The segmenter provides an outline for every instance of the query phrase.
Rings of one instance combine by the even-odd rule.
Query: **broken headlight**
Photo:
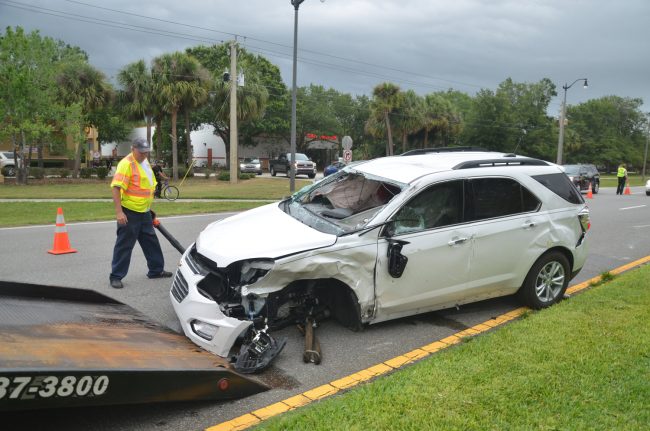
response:
[[[270,259],[258,259],[254,260],[249,260],[240,262],[240,285],[249,285],[254,283],[263,278],[273,267],[274,261]]]

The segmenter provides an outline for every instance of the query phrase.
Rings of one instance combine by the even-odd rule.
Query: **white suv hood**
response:
[[[279,209],[277,202],[251,210],[211,224],[199,234],[196,244],[197,252],[217,263],[218,267],[225,267],[234,262],[245,259],[256,258],[274,258],[302,251],[329,246],[335,243],[337,236],[320,232],[300,222]]]

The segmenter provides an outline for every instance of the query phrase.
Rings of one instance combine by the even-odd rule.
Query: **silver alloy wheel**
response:
[[[535,283],[535,292],[537,297],[541,302],[546,303],[552,302],[556,299],[563,288],[565,280],[565,273],[563,265],[556,261],[551,261],[544,265],[537,275]]]

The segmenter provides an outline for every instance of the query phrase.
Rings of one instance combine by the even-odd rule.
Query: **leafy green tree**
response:
[[[408,141],[408,136],[422,129],[425,123],[424,110],[424,102],[423,98],[419,96],[411,89],[403,93],[401,103],[392,114],[393,121],[397,133],[401,135],[402,145],[402,153],[407,150]]]
[[[204,75],[200,70],[200,65],[196,59],[187,54],[180,52],[165,54],[154,59],[152,69],[155,79],[155,88],[160,106],[171,115],[172,159],[172,171],[174,180],[178,180],[178,152],[177,123],[178,115],[184,104],[193,99],[198,101],[203,95],[207,96],[207,89],[203,81]]]
[[[384,130],[387,138],[386,155],[392,156],[394,153],[394,149],[390,119],[390,114],[401,105],[403,96],[398,86],[394,84],[385,82],[376,86],[373,90],[373,96],[371,106],[371,119],[369,119],[369,125],[368,129],[376,133],[381,133],[380,121],[384,123]]]
[[[9,139],[13,144],[17,167],[17,184],[27,184],[28,170],[31,159],[32,149],[38,148],[40,156],[43,143],[50,138],[53,131],[57,129],[57,124],[78,120],[82,114],[79,106],[64,106],[57,98],[56,75],[61,62],[85,58],[83,52],[47,37],[43,37],[36,31],[26,34],[21,27],[7,27],[5,34],[0,37],[0,139]]]
[[[71,133],[75,146],[75,152],[73,174],[74,179],[78,177],[82,151],[85,141],[85,129],[92,126],[97,127],[93,122],[93,112],[109,105],[112,101],[113,91],[102,72],[87,63],[78,61],[64,63],[58,72],[56,79],[59,98],[67,108],[81,109],[81,118],[76,125],[76,133]],[[74,120],[66,122],[66,127],[70,126],[75,127]]]
[[[564,130],[570,132],[565,135],[565,141],[567,152],[567,163],[589,162],[605,168],[609,171],[614,169],[619,163],[626,163],[638,168],[642,167],[645,141],[645,117],[641,109],[643,104],[642,100],[638,98],[625,98],[617,96],[607,96],[598,99],[594,99],[567,109],[568,124]]]
[[[515,151],[527,155],[552,160],[557,139],[553,129],[553,120],[546,114],[551,98],[556,95],[555,86],[549,79],[545,78],[536,83],[516,83],[509,78],[500,84],[496,92],[485,89],[480,90],[474,99],[461,137],[465,143],[496,151],[511,152]]]
[[[147,130],[147,142],[152,142],[152,130],[156,101],[156,92],[154,86],[154,81],[150,70],[143,59],[138,61],[127,65],[119,71],[117,78],[118,82],[122,87],[119,93],[119,98],[127,117],[133,120],[140,120],[144,118]],[[159,147],[155,150],[159,153]]]
[[[241,48],[237,49],[237,69],[244,77],[244,85],[237,88],[238,121],[239,142],[245,145],[254,145],[253,138],[260,135],[275,136],[283,136],[288,133],[290,126],[290,100],[288,91],[281,78],[280,69],[261,56],[252,54]],[[228,163],[230,159],[230,135],[229,100],[230,83],[237,81],[232,76],[229,82],[224,82],[224,73],[230,71],[230,58],[229,43],[220,45],[192,47],[186,51],[193,56],[212,73],[214,81],[213,96],[209,105],[195,112],[191,126],[194,131],[204,123],[213,124],[215,131],[225,142]]]

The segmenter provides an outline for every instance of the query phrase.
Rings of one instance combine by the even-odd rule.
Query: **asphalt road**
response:
[[[41,411],[37,415],[28,412],[11,414],[6,418],[16,429],[121,430],[199,430],[233,418],[350,374],[452,334],[519,306],[513,298],[503,298],[432,313],[371,326],[362,332],[355,333],[340,327],[334,322],[326,322],[317,331],[323,350],[323,363],[318,366],[301,362],[303,341],[295,328],[288,328],[274,335],[286,335],[289,339],[288,344],[269,370],[258,377],[272,386],[272,390],[244,399],[228,402],[175,403],[138,406],[117,406]],[[115,233],[115,222],[69,223],[67,229],[72,245],[79,253],[57,256],[45,252],[52,247],[54,226],[44,226],[0,229],[0,277],[5,280],[93,289],[130,305],[157,321],[175,330],[181,331],[168,296],[170,280],[150,280],[145,277],[146,265],[141,250],[136,247],[128,276],[124,280],[124,290],[111,289],[107,282]],[[602,273],[650,254],[650,200],[640,188],[632,188],[632,196],[615,196],[614,189],[606,188],[587,202],[591,210],[592,227],[589,233],[590,253],[585,267],[572,284],[587,280]],[[163,218],[162,223],[183,245],[188,246],[208,223],[226,216],[222,214]],[[161,236],[167,269],[173,270],[179,259],[179,253]]]

